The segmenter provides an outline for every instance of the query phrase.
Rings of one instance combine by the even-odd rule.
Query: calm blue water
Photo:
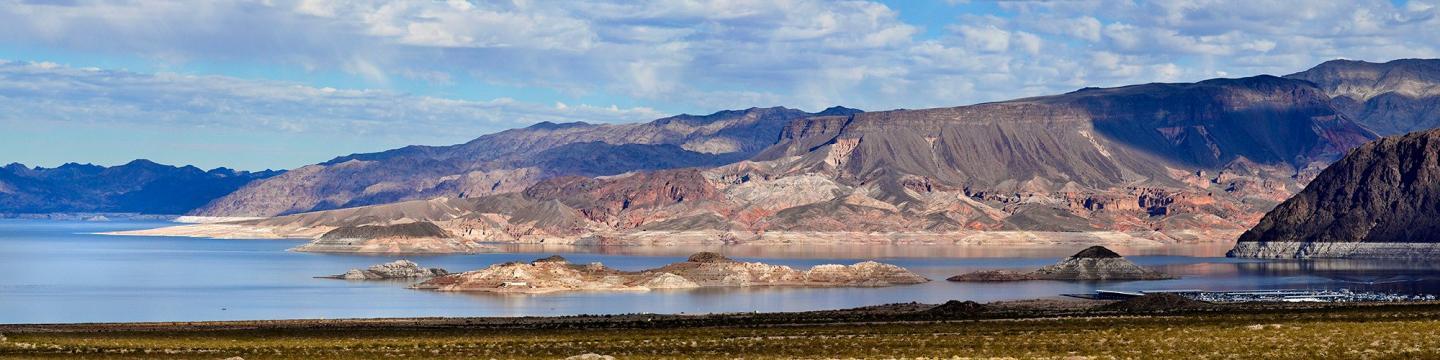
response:
[[[1440,275],[1440,265],[1359,261],[1267,262],[1218,258],[1223,248],[1183,248],[1137,251],[1118,250],[1136,262],[1183,277],[1164,281],[1092,283],[1036,282],[989,284],[943,282],[953,274],[983,269],[1040,267],[1078,249],[1031,250],[930,247],[770,248],[735,248],[717,249],[735,258],[804,267],[825,263],[851,263],[871,259],[902,265],[935,280],[928,284],[882,288],[766,288],[679,290],[642,293],[569,293],[540,295],[439,293],[406,289],[404,282],[359,282],[311,278],[401,258],[413,259],[424,266],[463,271],[507,261],[527,261],[559,252],[576,263],[598,261],[620,269],[637,270],[679,261],[698,249],[613,248],[597,249],[513,247],[500,254],[396,257],[294,253],[285,250],[304,242],[287,240],[236,240],[88,235],[95,232],[164,226],[163,222],[86,222],[35,220],[0,220],[0,323],[43,323],[451,316],[513,316],[618,313],[677,313],[801,311],[917,301],[935,303],[953,299],[984,301],[1039,298],[1104,289],[1127,290],[1156,289],[1376,288],[1398,292],[1431,292],[1437,289],[1435,275]]]

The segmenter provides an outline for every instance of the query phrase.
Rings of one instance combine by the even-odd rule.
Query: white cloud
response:
[[[76,124],[129,124],[143,126],[209,127],[260,132],[291,132],[337,134],[400,134],[412,138],[443,135],[446,139],[456,134],[482,134],[542,121],[565,122],[580,121],[610,123],[645,121],[666,115],[646,107],[620,108],[615,106],[569,105],[557,102],[552,106],[503,98],[486,101],[461,100],[409,95],[382,90],[361,90],[306,86],[282,82],[245,80],[220,76],[198,76],[167,73],[145,74],[122,71],[73,68],[51,63],[0,62],[0,106],[8,110],[0,113],[0,124],[16,124],[34,121],[65,122]]]
[[[0,41],[14,48],[36,47],[86,53],[136,55],[162,63],[229,62],[347,73],[383,89],[395,82],[416,80],[446,85],[479,83],[507,88],[541,88],[567,96],[539,103],[566,101],[571,112],[586,108],[575,100],[589,96],[617,98],[654,107],[710,110],[778,105],[817,109],[836,104],[872,109],[948,106],[1067,91],[1084,86],[1111,86],[1154,81],[1194,81],[1222,74],[1241,76],[1263,73],[1286,74],[1337,57],[1373,60],[1440,56],[1440,8],[1432,1],[1306,1],[1303,6],[1288,1],[1122,1],[1002,2],[998,6],[1004,14],[954,14],[952,24],[907,24],[894,9],[875,2],[802,0],[786,1],[736,0],[555,2],[499,1],[353,1],[299,0],[113,3],[78,0],[74,3],[40,4],[12,0],[0,6]],[[602,122],[628,117],[595,112]],[[388,101],[417,101],[418,97],[391,95]],[[556,111],[557,106],[531,104],[531,108]],[[296,121],[300,128],[315,129],[313,122]],[[934,32],[922,39],[922,26]],[[154,81],[181,81],[157,76]]]
[[[1010,33],[993,26],[978,27],[976,26],[962,25],[955,30],[965,39],[965,45],[969,48],[989,52],[1001,52],[1009,50],[1009,43]]]

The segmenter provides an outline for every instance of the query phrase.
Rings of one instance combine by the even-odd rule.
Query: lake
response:
[[[1115,249],[1137,263],[1182,277],[1172,281],[1072,283],[1047,281],[1012,283],[951,283],[943,279],[959,273],[985,269],[1032,268],[1050,264],[1079,249],[986,249],[933,246],[788,247],[731,247],[707,249],[615,247],[503,246],[506,253],[430,256],[376,256],[296,253],[285,250],[305,242],[293,240],[228,240],[185,238],[103,236],[89,233],[159,227],[170,223],[135,221],[93,222],[40,220],[0,220],[0,323],[44,323],[464,316],[532,316],[617,313],[689,313],[802,311],[907,302],[937,303],[954,299],[988,301],[1053,297],[1096,290],[1194,289],[1223,290],[1295,288],[1380,290],[1403,293],[1435,293],[1440,287],[1436,280],[1440,265],[1417,262],[1337,260],[1297,261],[1265,261],[1222,258],[1225,246]],[[925,284],[882,288],[755,288],[679,290],[616,293],[586,292],[535,295],[442,293],[407,289],[408,282],[363,282],[313,278],[402,258],[457,272],[509,261],[527,261],[558,253],[577,263],[599,262],[624,270],[638,270],[684,260],[688,254],[701,250],[718,251],[737,259],[806,267],[818,264],[875,260],[901,265],[936,281]]]

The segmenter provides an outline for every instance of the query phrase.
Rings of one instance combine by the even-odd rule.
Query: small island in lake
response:
[[[654,289],[678,289],[710,287],[783,286],[838,287],[877,287],[924,283],[930,280],[898,266],[870,261],[849,265],[818,265],[804,271],[781,265],[737,261],[716,253],[702,252],[690,256],[686,261],[667,265],[659,268],[630,272],[610,268],[600,263],[572,264],[561,256],[552,256],[527,263],[513,262],[492,265],[483,269],[439,277],[417,284],[412,288],[441,291],[473,291],[507,293],[542,293],[584,290],[617,291],[646,291]]]
[[[450,273],[442,268],[423,268],[416,263],[408,260],[397,260],[388,263],[373,265],[366,269],[352,269],[343,274],[319,277],[324,278],[351,280],[377,280],[410,279],[428,278],[447,275]]]
[[[1077,281],[1130,280],[1154,280],[1175,279],[1173,276],[1141,267],[1125,259],[1117,253],[1102,246],[1091,246],[1055,264],[1029,272],[997,270],[974,272],[959,275],[946,279],[950,281],[967,282],[989,282],[1012,281],[1045,280]]]

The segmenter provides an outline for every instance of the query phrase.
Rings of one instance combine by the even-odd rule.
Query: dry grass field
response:
[[[966,315],[969,319],[921,318],[884,315],[846,316],[712,315],[703,321],[646,318],[642,315],[621,319],[563,324],[535,318],[517,325],[481,325],[458,319],[407,322],[395,320],[308,322],[223,323],[204,326],[168,325],[124,326],[9,326],[0,347],[0,359],[114,359],[137,358],[200,359],[372,359],[417,358],[427,359],[516,358],[559,359],[591,352],[626,359],[935,358],[1146,359],[1435,359],[1440,358],[1440,306],[1430,305],[1282,308],[1136,314],[1062,311],[1056,314],[1031,313],[1013,318]]]

